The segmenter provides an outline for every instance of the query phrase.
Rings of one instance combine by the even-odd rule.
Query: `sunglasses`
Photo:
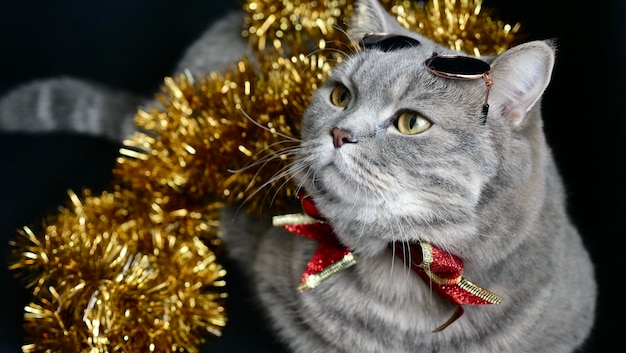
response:
[[[359,44],[362,49],[378,50],[385,52],[389,52],[401,49],[414,47],[420,45],[419,41],[413,38],[401,35],[386,33],[368,33],[360,40]]]
[[[490,75],[490,65],[486,62],[476,58],[472,57],[456,55],[439,55],[435,53],[423,63],[429,71],[435,75],[447,78],[466,80],[483,79],[486,86],[486,92],[482,110],[483,116],[483,125],[486,121],[489,107],[488,98],[493,81]]]

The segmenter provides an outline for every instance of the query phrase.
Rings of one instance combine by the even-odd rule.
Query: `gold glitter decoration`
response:
[[[433,40],[454,50],[460,51],[478,56],[500,54],[513,45],[519,40],[520,22],[512,25],[493,18],[493,11],[482,7],[482,0],[434,0],[423,2],[406,0],[402,1],[382,0],[382,2],[391,14],[395,15],[397,21],[405,27],[421,33]]]
[[[136,118],[137,126],[144,131],[136,133],[126,143],[114,172],[120,181],[135,190],[147,190],[169,205],[159,205],[168,209],[216,201],[230,203],[244,201],[249,212],[268,213],[270,208],[283,209],[286,202],[295,195],[285,169],[292,156],[286,152],[297,144],[295,137],[299,130],[300,117],[308,104],[311,94],[329,71],[331,66],[325,57],[302,54],[288,58],[266,54],[263,70],[258,70],[246,59],[239,60],[234,69],[223,74],[215,73],[197,81],[191,74],[166,79],[162,92],[157,97],[165,110],[140,111]],[[274,199],[273,194],[281,194]]]
[[[196,352],[206,340],[205,335],[219,336],[226,322],[224,283],[225,270],[217,263],[222,250],[219,229],[219,211],[226,204],[243,203],[247,211],[261,214],[284,213],[288,203],[296,193],[286,169],[297,145],[301,118],[312,94],[323,81],[333,66],[354,50],[343,21],[353,15],[353,1],[343,0],[297,1],[279,0],[254,0],[243,3],[246,29],[241,33],[255,51],[252,57],[242,58],[224,73],[208,73],[201,77],[188,73],[165,78],[161,92],[155,96],[162,107],[138,110],[135,119],[139,131],[128,137],[120,151],[110,191],[95,195],[87,189],[79,196],[70,191],[70,203],[57,214],[46,219],[40,228],[24,227],[15,241],[11,269],[25,280],[34,300],[25,308],[24,323],[27,343],[21,349],[26,352]],[[454,49],[482,55],[499,53],[511,45],[519,28],[494,20],[480,1],[461,0],[403,1],[383,0],[383,4],[400,23]]]
[[[222,303],[225,298],[223,291],[225,270],[215,261],[215,252],[200,238],[214,231],[217,208],[209,208],[194,213],[184,209],[166,212],[137,198],[138,194],[118,188],[115,192],[105,192],[95,198],[87,189],[81,199],[70,191],[71,204],[57,215],[47,220],[43,238],[37,236],[26,226],[14,245],[21,249],[14,254],[19,258],[9,267],[25,277],[35,298],[25,309],[25,327],[30,343],[23,346],[23,352],[147,352],[164,350],[194,352],[204,342],[203,333],[219,334],[226,321]]]
[[[247,2],[244,6],[246,13],[245,21],[247,28],[242,34],[261,52],[271,46],[280,53],[290,52],[305,53],[318,49],[333,48],[345,48],[348,41],[345,32],[351,30],[345,26],[344,20],[352,15],[354,11],[353,1],[340,0],[299,1],[256,0]],[[381,0],[381,4],[406,28],[418,32],[435,41],[452,49],[475,55],[498,55],[519,41],[521,25],[517,23],[512,25],[496,19],[492,10],[482,6],[483,0],[436,0],[426,1],[404,0]]]
[[[242,33],[244,37],[248,37],[251,44],[255,46],[259,52],[263,52],[269,47],[282,54],[301,53],[308,53],[314,50],[326,48],[326,43],[336,44],[348,41],[347,37],[341,34],[340,28],[344,28],[344,20],[349,17],[353,10],[352,1],[344,0],[295,1],[285,0],[258,0],[245,2],[244,7],[246,16],[244,17],[246,28]]]

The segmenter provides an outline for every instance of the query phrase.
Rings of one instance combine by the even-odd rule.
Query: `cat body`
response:
[[[553,43],[540,41],[519,45],[498,56],[483,59],[489,63],[490,89],[484,79],[458,80],[435,75],[423,64],[434,55],[460,55],[398,25],[376,1],[362,0],[350,29],[355,42],[368,33],[390,33],[414,39],[420,43],[394,50],[364,49],[350,53],[313,97],[303,119],[301,140],[290,169],[294,182],[307,193],[342,245],[352,251],[357,263],[334,274],[312,289],[298,291],[303,272],[320,243],[272,225],[272,218],[247,214],[236,205],[226,208],[221,222],[227,252],[246,275],[279,338],[294,352],[466,352],[572,352],[582,346],[594,322],[596,289],[592,263],[579,235],[567,216],[563,185],[542,129],[541,97],[549,83],[555,56]],[[28,130],[40,125],[52,132],[64,126],[73,131],[103,135],[120,142],[133,130],[132,119],[138,105],[156,104],[150,100],[72,80],[33,83],[0,99],[0,125],[3,130]],[[502,298],[501,303],[488,305],[463,305],[464,314],[440,332],[433,332],[454,313],[456,306],[441,295],[397,257],[396,244],[408,252],[416,242],[428,243],[463,260],[463,276]],[[221,20],[187,52],[178,68],[199,72],[223,69],[223,65],[244,55],[245,45],[239,37],[240,13]],[[12,125],[17,115],[34,117],[33,123]],[[45,91],[65,99],[38,100],[33,97]],[[220,48],[227,43],[235,43],[226,54]],[[300,204],[294,200],[293,213],[301,213]],[[70,113],[75,110],[93,112],[90,116]],[[83,117],[62,123],[69,116]],[[485,96],[489,109],[484,117]]]
[[[563,185],[543,133],[539,100],[549,83],[555,56],[552,42],[525,43],[489,60],[493,82],[488,98],[489,112],[485,122],[481,115],[487,88],[484,80],[457,80],[440,77],[428,71],[423,63],[433,55],[458,55],[398,26],[375,1],[361,1],[361,12],[351,26],[355,41],[367,33],[391,33],[417,39],[419,45],[389,51],[373,49],[356,52],[334,70],[325,85],[316,92],[302,122],[302,140],[291,169],[294,181],[309,195],[342,244],[354,251],[357,264],[334,274],[314,288],[301,292],[297,290],[304,269],[320,243],[266,223],[258,228],[249,226],[260,220],[233,211],[224,218],[224,236],[233,257],[249,270],[254,286],[284,341],[296,352],[572,352],[581,345],[593,324],[595,305],[595,282],[592,264],[579,235],[566,216]],[[500,304],[466,307],[464,315],[440,332],[432,332],[453,314],[455,307],[399,260],[392,245],[402,244],[403,251],[412,251],[408,244],[425,241],[463,259],[467,279],[503,297]],[[415,134],[403,134],[400,120],[405,112],[428,127]]]

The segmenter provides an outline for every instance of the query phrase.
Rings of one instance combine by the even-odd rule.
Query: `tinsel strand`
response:
[[[37,237],[28,226],[21,231],[22,238],[13,245],[20,247],[19,257],[11,266],[12,270],[28,271],[30,281],[28,285],[36,299],[25,308],[25,330],[29,341],[36,342],[23,346],[23,352],[64,352],[119,351],[136,352],[151,351],[151,347],[182,347],[188,352],[196,352],[199,345],[204,341],[203,332],[219,333],[225,324],[223,302],[224,271],[215,260],[215,254],[199,236],[210,231],[212,226],[200,217],[186,214],[182,212],[166,215],[157,210],[150,210],[129,190],[118,189],[95,197],[86,189],[81,199],[70,191],[71,204],[49,220],[43,237]],[[215,218],[214,210],[207,209],[204,216]]]
[[[324,80],[331,68],[354,50],[344,21],[353,14],[353,2],[346,0],[297,1],[281,0],[254,0],[243,3],[245,28],[241,34],[257,52],[251,57],[243,58],[225,72],[196,76],[189,73],[165,78],[161,92],[156,97],[163,107],[138,110],[135,119],[138,131],[126,140],[113,171],[114,179],[111,190],[96,196],[86,189],[80,196],[72,192],[67,206],[57,214],[47,218],[39,229],[25,227],[14,242],[14,256],[10,268],[22,277],[35,298],[25,309],[26,352],[130,352],[175,351],[196,352],[206,340],[204,334],[219,335],[227,320],[223,304],[224,270],[217,261],[222,251],[219,230],[219,210],[226,204],[243,203],[250,213],[280,213],[295,193],[286,169],[291,157],[289,150],[297,145],[301,118],[312,94]],[[383,4],[400,23],[454,49],[478,55],[497,54],[512,44],[520,25],[511,26],[492,19],[480,0],[433,0],[428,2],[383,0]]]

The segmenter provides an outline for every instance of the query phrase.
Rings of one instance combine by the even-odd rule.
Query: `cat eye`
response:
[[[482,110],[483,116],[483,122],[485,124],[489,108],[488,97],[493,81],[490,75],[490,65],[484,61],[473,57],[456,55],[439,55],[435,52],[431,57],[423,63],[429,71],[435,75],[447,78],[467,80],[483,79],[486,86],[486,91]]]
[[[400,113],[394,123],[399,132],[403,134],[410,135],[418,134],[423,132],[427,130],[432,124],[430,121],[421,115],[415,112],[409,111],[404,112]]]
[[[347,87],[341,84],[337,84],[334,88],[331,93],[330,100],[333,105],[338,107],[343,108],[347,107],[350,102],[352,97],[350,92]]]

